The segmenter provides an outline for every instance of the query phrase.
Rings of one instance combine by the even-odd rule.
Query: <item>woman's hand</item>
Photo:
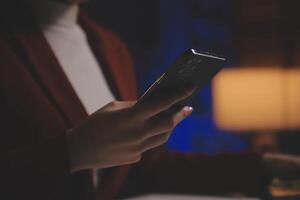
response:
[[[177,124],[193,112],[192,107],[184,107],[175,114],[165,115],[156,115],[167,109],[173,105],[187,98],[194,92],[195,88],[188,87],[172,93],[166,93],[162,96],[158,97],[151,97],[136,104],[136,102],[112,102],[99,110],[93,114],[81,124],[68,132],[67,137],[70,159],[71,170],[72,172],[84,169],[99,168],[103,168],[134,163],[139,161],[143,152],[163,144],[166,142],[170,134]]]

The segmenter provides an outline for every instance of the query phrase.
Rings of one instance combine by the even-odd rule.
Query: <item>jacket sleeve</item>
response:
[[[240,154],[224,154],[212,156],[199,154],[186,154],[167,151],[162,149],[158,149],[151,152],[138,164],[134,168],[131,172],[126,186],[127,194],[131,195],[135,193],[179,193],[190,194],[213,195],[226,195],[232,193],[238,193],[245,194],[249,196],[260,196],[264,194],[267,185],[269,181],[261,165],[261,155],[248,153]]]
[[[44,199],[51,196],[62,183],[67,180],[65,178],[70,175],[69,170],[69,163],[67,153],[65,133],[54,133],[52,139],[39,140],[36,136],[40,131],[26,115],[31,115],[20,110],[14,100],[11,90],[17,85],[12,81],[6,81],[4,80],[19,79],[18,73],[7,73],[17,64],[9,48],[6,48],[5,43],[0,38],[0,50],[1,54],[0,65],[0,199]],[[18,99],[19,103],[24,100]]]
[[[5,102],[0,94],[0,137],[1,135],[0,144],[0,199],[43,199],[46,197],[50,197],[67,179],[70,174],[68,156],[65,133],[58,134],[54,137],[43,142],[36,140],[34,137],[36,130],[32,127],[28,121],[17,113]]]
[[[68,164],[66,159],[65,140],[63,137],[58,137],[50,141],[30,147],[23,147],[17,148],[10,152],[1,152],[0,163],[0,184],[1,186],[0,199],[42,199],[51,196],[64,179],[68,176],[69,171],[68,168]]]

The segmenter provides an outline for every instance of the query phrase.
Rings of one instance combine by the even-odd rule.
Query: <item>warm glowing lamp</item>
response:
[[[216,76],[213,82],[213,101],[214,119],[216,124],[220,129],[239,132],[248,131],[270,132],[282,130],[289,130],[300,129],[300,68],[273,68],[253,67],[251,68],[233,68],[225,69]]]
[[[300,33],[297,27],[293,22],[299,15],[297,9],[299,6],[299,1],[246,0],[244,1],[236,1],[235,5],[234,14],[232,38],[232,47],[229,52],[230,58],[230,68],[224,70],[218,74],[213,82],[213,105],[214,119],[216,124],[220,129],[239,132],[266,133],[272,133],[280,131],[300,129],[300,68],[295,66],[300,66]],[[259,142],[263,145],[266,144],[276,143],[276,134],[252,134],[252,141],[254,145],[258,139],[267,138],[268,141],[264,140]]]

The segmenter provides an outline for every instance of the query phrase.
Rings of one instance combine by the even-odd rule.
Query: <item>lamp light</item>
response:
[[[284,68],[257,67],[253,68],[233,68],[225,69],[216,76],[213,82],[213,112],[216,125],[221,129],[231,131],[276,131],[283,130],[300,129],[300,68]]]

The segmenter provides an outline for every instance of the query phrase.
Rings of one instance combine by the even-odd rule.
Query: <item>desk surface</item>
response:
[[[198,196],[181,195],[177,195],[159,194],[150,194],[152,195],[148,195],[137,197],[131,198],[125,200],[260,200],[256,198],[234,198],[216,197]]]

